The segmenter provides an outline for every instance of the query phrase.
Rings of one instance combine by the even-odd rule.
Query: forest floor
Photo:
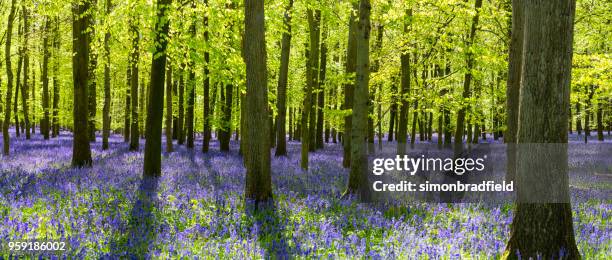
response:
[[[509,236],[512,219],[512,202],[490,205],[476,203],[449,204],[416,202],[402,207],[378,204],[362,204],[353,199],[340,200],[348,175],[348,170],[342,168],[342,146],[327,143],[325,149],[310,154],[310,170],[306,173],[299,168],[300,146],[295,142],[288,143],[289,157],[272,158],[274,206],[264,212],[253,213],[246,210],[243,197],[245,170],[238,152],[238,142],[232,141],[231,152],[218,152],[218,142],[213,140],[209,154],[201,154],[201,142],[191,151],[182,146],[175,146],[176,152],[162,156],[162,178],[144,182],[141,175],[143,152],[129,152],[121,136],[113,135],[110,140],[110,149],[102,152],[100,138],[92,146],[94,165],[91,169],[70,169],[72,142],[71,133],[63,132],[60,137],[45,141],[37,134],[27,142],[24,137],[12,138],[11,156],[0,159],[0,241],[14,241],[30,239],[61,239],[67,242],[67,250],[59,254],[81,258],[131,258],[144,255],[152,258],[189,257],[196,255],[206,258],[283,258],[290,257],[323,258],[410,258],[419,259],[500,258]],[[571,135],[569,153],[570,177],[575,165],[593,163],[600,166],[596,172],[604,181],[572,188],[573,212],[575,234],[579,249],[584,259],[605,259],[612,256],[612,201],[609,193],[612,186],[612,140],[609,135],[604,143],[593,139],[587,144],[581,144],[581,136]],[[603,197],[588,197],[581,199],[579,189],[603,189]],[[0,258],[11,258],[6,245],[0,245]],[[385,150],[396,145],[385,143]]]

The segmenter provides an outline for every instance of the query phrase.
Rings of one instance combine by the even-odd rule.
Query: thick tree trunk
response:
[[[356,61],[356,70],[352,126],[350,139],[351,145],[351,162],[349,178],[347,188],[343,196],[349,194],[358,194],[362,202],[367,202],[371,199],[370,189],[368,182],[368,163],[367,138],[368,111],[369,62],[370,15],[371,7],[369,0],[361,0],[359,6],[359,20],[356,35],[357,46]]]
[[[272,198],[272,193],[270,169],[270,159],[269,130],[266,121],[268,115],[266,53],[264,15],[264,5],[263,1],[251,0],[245,0],[245,31],[244,38],[249,40],[249,44],[245,45],[244,58],[247,69],[245,107],[250,114],[250,116],[245,117],[245,125],[244,129],[246,133],[243,138],[243,142],[246,142],[244,154],[244,160],[247,171],[246,175],[245,196],[247,200],[254,200],[256,204],[262,202],[266,201]]]
[[[309,19],[309,48],[310,46],[309,55],[309,65],[311,73],[308,82],[310,85],[311,102],[308,120],[309,143],[308,147],[310,152],[314,152],[316,148],[317,137],[316,133],[317,119],[317,94],[319,90],[319,62],[321,35],[321,10],[315,10],[312,19]]]
[[[475,9],[476,13],[473,17],[471,27],[467,44],[467,71],[464,77],[464,81],[462,97],[464,101],[470,97],[471,93],[470,86],[471,88],[472,75],[472,71],[474,64],[474,59],[472,51],[470,50],[472,45],[473,45],[479,20],[479,10],[482,5],[482,0],[475,0]],[[465,118],[467,109],[466,105],[462,105],[458,112],[457,116],[457,120],[454,144],[454,156],[459,157],[463,152],[463,141]]]
[[[516,182],[518,194],[511,231],[511,236],[506,249],[507,256],[511,259],[531,258],[552,259],[580,259],[574,236],[573,224],[568,185],[567,146],[568,107],[570,98],[570,81],[572,58],[573,24],[575,9],[575,1],[569,0],[560,1],[525,1],[524,10],[525,31],[519,104],[520,108],[517,139],[518,144]],[[541,196],[555,200],[532,203]]]
[[[148,92],[148,98],[146,124],[145,132],[146,140],[144,152],[144,176],[150,176],[157,177],[161,175],[161,149],[162,126],[164,95],[165,69],[167,58],[166,50],[168,42],[168,35],[169,27],[168,16],[171,0],[158,0],[154,36],[153,40],[156,44],[151,67],[151,86]]]
[[[3,131],[3,155],[9,155],[10,149],[10,138],[9,133],[11,106],[12,93],[13,81],[13,76],[11,60],[11,52],[12,34],[13,22],[15,17],[16,1],[12,0],[8,18],[7,32],[6,35],[5,56],[7,80],[6,100],[4,110]]]
[[[91,166],[92,162],[89,139],[88,122],[88,74],[87,70],[89,62],[89,41],[88,37],[85,33],[90,24],[90,18],[87,14],[90,10],[91,2],[87,0],[72,5],[72,30],[73,46],[72,51],[74,54],[72,57],[73,92],[74,97],[73,106],[73,131],[74,131],[72,167],[82,167]]]
[[[356,14],[359,7],[353,2],[349,23],[349,27],[347,49],[345,68],[345,75],[349,76],[356,72],[357,34],[357,19]],[[351,164],[351,143],[350,139],[352,126],[352,114],[347,114],[344,118],[344,130],[342,134],[343,152],[343,167],[349,168]],[[343,111],[352,110],[353,106],[354,92],[354,83],[347,79],[347,83],[344,84],[344,98]],[[344,138],[348,136],[350,138]]]
[[[396,151],[398,155],[406,155],[406,150],[408,129],[407,128],[408,124],[409,106],[408,98],[409,98],[411,79],[410,70],[410,57],[407,48],[402,48],[402,53],[400,58],[401,66],[401,83],[400,104],[400,110],[399,114],[397,136],[396,135],[397,143],[397,149]],[[403,30],[405,34],[409,32],[409,22],[412,16],[412,10],[410,9],[406,11],[406,17]]]
[[[293,0],[289,0],[289,4],[286,8],[284,16],[284,22],[285,30],[283,33],[281,43],[281,58],[279,72],[279,76],[277,88],[277,109],[278,113],[276,121],[277,121],[276,141],[277,145],[275,153],[275,156],[287,156],[286,141],[286,128],[285,124],[286,112],[287,88],[289,59],[291,43],[291,11],[293,4]],[[290,112],[289,124],[291,129],[292,121],[291,114]],[[289,134],[291,139],[292,135],[290,129]]]
[[[131,19],[132,21],[130,28],[130,36],[132,39],[132,46],[130,60],[130,67],[131,65],[130,74],[131,78],[130,80],[131,92],[130,90],[131,102],[131,126],[130,141],[129,150],[134,151],[139,150],[139,139],[140,135],[139,130],[139,110],[138,106],[139,100],[139,92],[138,94],[139,86],[139,51],[139,44],[140,34],[138,30],[138,25],[134,22],[135,19]]]

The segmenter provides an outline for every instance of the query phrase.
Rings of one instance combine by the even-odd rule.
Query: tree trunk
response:
[[[148,92],[148,98],[146,124],[145,133],[146,139],[144,155],[144,176],[150,176],[157,177],[161,175],[161,146],[164,90],[166,58],[166,52],[168,41],[168,35],[169,27],[168,16],[171,0],[158,0],[155,26],[154,35],[155,49],[152,60],[151,71],[151,86]]]
[[[88,128],[89,132],[89,139],[92,143],[96,141],[96,124],[97,102],[97,79],[96,75],[98,54],[96,48],[90,48],[89,56],[88,72],[88,76],[89,96],[88,100],[89,104],[88,113],[89,111],[89,124]],[[94,19],[94,15],[96,11],[97,0],[88,0],[91,1],[91,8],[92,10],[90,16],[91,21],[90,25],[88,29],[89,30],[87,35],[90,46],[95,45],[94,41],[96,41],[96,25]],[[41,131],[44,127],[41,124]]]
[[[54,36],[53,45],[54,55],[53,79],[52,116],[52,136],[56,138],[59,134],[59,110],[60,88],[59,78],[60,56],[60,42],[61,38],[59,30],[60,25],[60,21],[59,17],[55,17],[54,22]]]
[[[22,22],[23,19],[19,19],[20,21],[18,28],[18,41],[20,41],[18,52],[18,59],[16,79],[15,92],[13,107],[14,118],[15,124],[15,129],[16,137],[20,137],[20,129],[18,111],[19,91],[21,87],[21,83],[20,81],[21,77],[21,73],[23,62],[23,38],[24,36]],[[2,110],[0,107],[0,113]]]
[[[407,130],[408,123],[409,107],[408,96],[409,98],[411,80],[410,77],[410,58],[406,45],[405,49],[402,47],[402,53],[400,58],[401,66],[401,82],[400,105],[400,110],[398,122],[398,129],[396,138],[397,140],[397,151],[396,149],[398,155],[405,155],[406,151],[408,128]],[[412,10],[406,10],[406,18],[403,27],[404,34],[407,34],[409,31],[409,22],[412,18]]]
[[[166,59],[166,72],[165,83],[166,91],[165,89],[166,97],[166,102],[165,125],[166,147],[166,152],[169,153],[173,152],[173,96],[173,92],[172,67],[171,67],[169,58],[166,54],[167,61]]]
[[[323,38],[321,42],[320,51],[320,66],[317,97],[318,98],[317,111],[316,134],[316,149],[324,149],[323,140],[324,114],[325,98],[325,84],[327,65],[327,44],[326,46],[327,30],[323,29]]]
[[[206,13],[204,16],[204,38],[206,49],[204,53],[204,71],[203,94],[203,133],[203,143],[202,152],[206,154],[209,150],[209,146],[211,137],[211,128],[212,114],[210,111],[210,73],[209,68],[210,64],[209,41],[209,10],[208,8]],[[205,7],[210,8],[209,5],[208,0],[204,0]],[[167,104],[171,104],[171,100],[170,102]]]
[[[131,62],[129,63],[127,67],[126,76],[126,83],[125,98],[124,131],[124,142],[126,142],[130,141],[131,123]]]
[[[309,144],[308,148],[310,152],[314,152],[316,148],[317,137],[316,133],[317,121],[317,94],[319,90],[319,62],[321,35],[321,31],[320,27],[321,23],[321,10],[315,10],[312,19],[309,19],[309,45],[310,49],[309,54],[309,65],[311,73],[309,79],[310,88],[311,102],[308,120]]]
[[[284,22],[285,30],[283,33],[281,43],[281,58],[279,72],[279,76],[277,88],[277,109],[278,113],[276,121],[277,121],[276,141],[277,145],[275,153],[275,156],[287,156],[286,143],[286,128],[285,124],[286,112],[287,88],[289,59],[291,43],[291,11],[293,4],[293,0],[289,0],[289,3],[286,8],[284,16]],[[289,124],[291,128],[291,113],[290,114]],[[290,140],[291,138],[291,130],[290,132]]]
[[[392,79],[392,87],[394,87],[396,93],[393,93],[392,102],[390,106],[389,126],[388,131],[388,142],[392,142],[394,140],[395,120],[397,116],[397,106],[398,108],[397,101],[397,97],[401,95],[401,93],[399,93],[399,89],[395,83],[396,81]]]
[[[184,71],[182,66],[179,70],[178,104],[178,116],[177,131],[178,139],[177,143],[180,145],[184,144],[185,137],[184,130],[184,75]]]
[[[467,71],[464,77],[464,81],[462,97],[465,103],[470,96],[471,92],[470,88],[472,79],[472,74],[471,70],[473,69],[474,59],[472,51],[470,50],[472,45],[473,45],[479,20],[479,10],[482,5],[482,0],[475,0],[475,9],[476,13],[473,18],[472,21],[469,37],[466,48],[467,50]],[[466,112],[467,108],[466,105],[462,104],[458,112],[457,116],[457,120],[454,144],[454,156],[459,157],[463,152],[463,133],[465,121]]]
[[[85,32],[90,25],[90,17],[86,14],[90,12],[91,1],[86,0],[72,5],[72,10],[73,14],[72,21],[72,32],[73,44],[72,69],[74,93],[73,110],[74,127],[72,167],[84,167],[91,166],[92,162],[89,139],[88,122],[88,72],[87,70],[89,62],[89,40]]]
[[[356,72],[357,34],[357,18],[355,15],[359,7],[353,2],[349,23],[349,27],[347,49],[345,68],[345,75],[350,76]],[[350,139],[352,126],[352,114],[347,114],[344,118],[344,130],[342,135],[343,151],[343,167],[349,168],[351,164],[351,143]],[[343,110],[352,110],[353,106],[354,92],[354,83],[349,80],[348,79],[344,86],[344,103]]]
[[[42,96],[42,102],[43,116],[41,126],[41,131],[43,136],[45,140],[49,139],[49,101],[49,86],[48,68],[50,52],[49,51],[49,36],[48,38],[50,24],[50,20],[48,16],[43,17],[45,21],[43,34],[43,52],[42,75],[41,74],[43,91]]]
[[[195,54],[195,49],[192,47],[190,47],[189,52],[189,58],[190,66],[188,66],[188,79],[189,89],[187,101],[187,107],[185,125],[186,123],[187,141],[187,148],[194,149],[194,126],[195,92],[196,84],[195,75],[195,71],[194,66],[195,62],[194,58]],[[189,29],[191,38],[196,38],[196,31],[195,16]],[[196,7],[195,0],[192,3],[192,8],[195,9]]]
[[[222,123],[223,125],[219,132],[220,150],[223,151],[230,151],[231,128],[232,123],[231,121],[232,109],[232,105],[233,101],[232,94],[234,86],[230,84],[225,84],[225,90],[221,89],[222,92],[222,99],[224,102],[222,112]],[[269,115],[266,118],[266,123],[269,124]],[[223,92],[225,92],[225,95],[223,95]]]
[[[111,35],[109,29],[106,29],[104,40],[104,54],[105,58],[104,71],[104,92],[103,115],[103,120],[102,143],[102,149],[105,150],[109,148],[109,143],[108,139],[110,135],[111,120],[110,113],[111,98],[110,79],[110,66],[111,62],[110,53],[110,48],[109,43]],[[108,18],[111,12],[111,0],[106,0],[106,14]]]
[[[10,138],[9,133],[11,106],[13,79],[11,60],[11,50],[12,30],[14,18],[15,17],[16,1],[12,0],[8,18],[7,32],[6,35],[5,56],[6,66],[7,80],[6,101],[4,110],[3,131],[3,154],[8,156],[10,151]]]
[[[604,141],[603,126],[603,107],[605,103],[603,98],[600,98],[598,103],[597,106],[596,118],[597,122],[597,132],[598,140],[600,141]]]
[[[580,110],[581,106],[580,105],[580,101],[577,101],[576,104],[576,129],[579,136],[582,132],[582,124]]]
[[[244,58],[247,70],[246,76],[246,87],[245,108],[251,115],[245,118],[245,129],[246,133],[243,138],[243,142],[246,142],[244,154],[244,160],[247,171],[246,175],[245,196],[247,200],[254,200],[256,205],[261,202],[267,201],[272,198],[272,193],[270,169],[270,158],[269,131],[267,121],[268,115],[266,53],[264,15],[264,2],[255,0],[245,0],[245,31],[244,38],[249,40],[249,44],[244,45]]]
[[[139,111],[138,107],[139,99],[139,95],[138,90],[139,86],[139,44],[140,34],[138,30],[138,26],[135,22],[135,18],[131,18],[132,22],[130,24],[130,35],[132,39],[132,46],[130,60],[130,67],[131,65],[130,74],[131,78],[130,81],[131,89],[130,93],[131,99],[131,110],[132,114],[131,119],[131,125],[130,142],[129,151],[137,151],[139,148],[139,139],[140,135],[139,130]]]
[[[572,58],[573,26],[575,7],[575,1],[563,0],[561,1],[524,1],[524,41],[519,104],[520,110],[517,137],[518,147],[516,175],[517,199],[511,231],[511,236],[506,249],[506,254],[509,259],[533,258],[550,259],[581,259],[575,242],[568,184],[567,146],[568,108],[570,97],[570,81]],[[555,200],[536,203],[531,202],[541,197]]]
[[[359,4],[359,20],[356,35],[357,46],[356,61],[356,70],[352,126],[350,139],[351,145],[351,158],[352,158],[347,189],[344,194],[359,194],[361,201],[368,202],[371,196],[368,181],[368,163],[367,138],[368,110],[369,63],[370,14],[371,9],[370,0],[361,0]]]

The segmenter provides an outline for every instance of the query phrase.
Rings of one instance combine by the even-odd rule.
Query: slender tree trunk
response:
[[[104,67],[104,93],[103,114],[102,145],[102,149],[105,150],[109,148],[109,143],[108,139],[110,135],[110,128],[111,124],[110,119],[111,92],[110,87],[110,66],[111,62],[110,55],[110,48],[109,43],[111,35],[109,29],[106,29],[104,40],[104,56],[105,60]],[[111,0],[106,0],[106,14],[108,18],[111,12]]]
[[[184,71],[182,67],[181,67],[179,71],[179,78],[178,101],[178,121],[177,126],[178,144],[180,145],[184,144],[185,137],[184,130]]]
[[[166,97],[166,104],[165,125],[166,147],[166,152],[169,153],[173,152],[173,92],[172,69],[169,58],[166,54],[167,61],[166,62],[166,72],[165,83],[166,91],[165,89]]]
[[[10,138],[9,133],[11,106],[12,93],[13,81],[13,75],[11,61],[11,53],[12,33],[13,23],[15,16],[16,2],[15,0],[11,0],[11,5],[9,13],[6,37],[5,54],[7,81],[6,99],[4,111],[3,130],[3,154],[8,156],[10,151]]]
[[[185,124],[186,122],[187,142],[187,148],[194,148],[194,123],[195,95],[195,90],[196,86],[195,75],[194,62],[195,50],[190,46],[189,53],[189,58],[190,66],[188,66],[188,79],[189,89],[187,101],[187,106],[186,117]],[[194,17],[189,30],[191,39],[196,37],[196,30],[195,17]],[[192,8],[195,9],[196,7],[195,1],[192,1]]]
[[[22,100],[23,112],[25,124],[25,131],[27,141],[31,138],[30,130],[31,131],[29,111],[29,101],[28,103],[29,95],[29,74],[28,76],[29,68],[29,49],[28,47],[29,31],[30,33],[28,20],[29,16],[28,11],[26,5],[22,6],[23,26],[24,41],[23,50],[23,58],[24,56],[23,65],[23,80],[21,94]]]
[[[368,164],[367,143],[368,106],[369,66],[369,49],[370,27],[370,14],[371,6],[369,0],[361,0],[359,6],[359,21],[357,29],[357,35],[356,72],[354,96],[353,116],[351,135],[351,158],[352,158],[347,189],[344,194],[359,194],[361,200],[366,202],[370,200],[370,189],[368,183]]]
[[[286,141],[286,128],[285,124],[286,112],[287,88],[289,59],[291,44],[291,11],[293,4],[293,0],[289,0],[289,3],[286,8],[284,16],[284,22],[285,30],[283,33],[281,43],[281,58],[279,72],[279,76],[277,88],[277,109],[278,113],[276,121],[277,121],[276,141],[277,145],[275,153],[275,156],[287,156]],[[289,124],[291,128],[292,122],[291,113],[290,112]],[[291,138],[291,130],[290,133],[290,140]]]
[[[249,44],[245,44],[244,57],[247,69],[245,107],[251,116],[245,117],[245,125],[244,129],[246,133],[243,138],[243,142],[246,142],[244,154],[244,160],[247,171],[246,175],[245,196],[247,200],[254,200],[256,205],[261,202],[267,201],[272,198],[272,193],[270,169],[270,158],[269,131],[267,123],[268,111],[267,88],[266,50],[265,37],[264,14],[264,2],[255,0],[245,0],[245,31],[244,38],[249,40]]]
[[[482,0],[475,0],[475,9],[476,13],[473,18],[472,21],[469,37],[467,44],[467,71],[464,77],[464,83],[463,88],[462,99],[465,100],[469,98],[471,94],[471,90],[470,90],[472,78],[472,71],[474,64],[474,59],[472,51],[470,50],[472,45],[473,45],[479,20],[479,10],[482,5]],[[454,144],[454,156],[458,157],[462,154],[463,150],[463,140],[465,120],[466,112],[467,108],[464,104],[458,111],[457,120]]]
[[[18,59],[15,90],[15,94],[13,106],[13,110],[15,123],[15,129],[16,137],[20,137],[19,113],[18,112],[19,91],[21,87],[21,73],[23,62],[23,36],[24,38],[22,22],[23,19],[19,19],[20,21],[18,28],[18,41],[20,41],[20,45],[18,49],[18,55],[19,53]],[[1,113],[1,108],[0,111]]]
[[[603,126],[603,107],[605,103],[603,98],[600,98],[598,103],[597,106],[596,118],[597,122],[597,132],[598,140],[600,141],[604,141]]]
[[[97,50],[94,48],[90,48],[90,53],[88,68],[88,72],[89,100],[88,98],[89,106],[88,110],[89,114],[89,124],[88,128],[89,132],[89,139],[92,143],[96,141],[96,124],[97,102],[97,79],[96,75],[98,54]],[[90,46],[94,45],[94,41],[96,41],[96,27],[94,19],[94,16],[97,10],[96,11],[97,0],[91,0],[91,5],[92,11],[90,15],[91,23],[88,29],[88,39]],[[45,127],[41,125],[41,130]]]
[[[130,63],[127,67],[126,74],[126,81],[125,98],[124,131],[124,142],[126,142],[130,141],[131,126],[131,62],[128,63]],[[131,59],[130,57],[128,60]]]
[[[517,140],[520,145],[517,160],[516,184],[518,193],[510,237],[506,250],[509,259],[533,258],[550,259],[581,259],[575,240],[568,182],[567,147],[568,108],[570,97],[570,85],[572,57],[573,27],[575,8],[575,1],[569,0],[559,1],[525,1],[524,9],[525,33],[524,41],[519,105],[520,109]],[[532,204],[533,199],[541,196],[559,200]]]
[[[231,128],[232,123],[231,121],[232,109],[232,105],[233,101],[232,94],[234,86],[230,84],[225,84],[225,90],[220,90],[226,94],[221,96],[224,102],[223,106],[222,115],[223,128],[219,131],[220,151],[230,151]],[[269,118],[266,118],[266,121],[269,125]]]
[[[579,136],[582,132],[582,125],[581,116],[580,107],[581,109],[580,103],[578,100],[576,103],[576,129]]]
[[[206,49],[204,53],[204,71],[203,94],[204,98],[203,103],[203,143],[202,152],[206,154],[209,150],[209,146],[211,137],[211,128],[212,114],[210,110],[210,73],[209,68],[210,64],[209,41],[209,17],[210,9],[207,9],[206,13],[204,16],[204,38]],[[208,0],[204,0],[204,4],[206,8],[210,8],[209,5]]]
[[[399,89],[397,85],[395,84],[396,80],[392,80],[392,88],[396,89],[394,94],[393,92],[392,102],[389,109],[390,113],[389,119],[388,138],[388,142],[392,142],[394,140],[395,120],[397,116],[397,110],[398,106],[397,102],[397,97],[401,95],[401,93],[399,93]]]
[[[400,110],[398,122],[398,129],[396,138],[397,140],[397,149],[396,151],[398,155],[406,155],[407,132],[409,109],[409,104],[408,99],[410,91],[410,86],[411,82],[410,75],[410,57],[407,49],[402,49],[402,53],[400,58],[401,66],[401,84],[400,105]],[[409,31],[409,22],[412,16],[412,10],[406,10],[406,17],[403,30],[406,35]]]
[[[132,46],[130,60],[131,71],[130,75],[131,77],[130,81],[131,89],[130,93],[131,99],[131,110],[132,114],[131,119],[131,124],[130,143],[129,150],[134,151],[139,150],[139,139],[140,135],[139,130],[139,111],[138,107],[139,99],[139,92],[138,94],[139,82],[139,44],[140,34],[138,30],[138,26],[135,22],[136,18],[131,18],[132,22],[130,28],[130,36],[132,39]]]
[[[72,5],[72,26],[73,30],[72,34],[73,42],[72,71],[74,88],[73,115],[74,123],[73,127],[74,131],[72,167],[84,167],[91,166],[92,162],[89,139],[88,122],[88,97],[88,72],[87,70],[89,62],[89,39],[85,32],[89,27],[91,19],[88,14],[91,10],[91,1],[85,0]]]
[[[345,68],[345,75],[351,75],[356,72],[357,38],[357,23],[358,17],[355,15],[359,7],[353,1],[349,23],[349,27],[347,49]],[[344,118],[344,130],[342,135],[343,151],[343,167],[349,168],[351,164],[351,143],[350,139],[352,126],[352,114],[347,114]],[[354,88],[355,88],[354,83],[349,80],[348,79],[344,86],[344,102],[343,110],[353,110]]]
[[[60,88],[59,76],[60,58],[60,34],[59,30],[60,22],[59,17],[56,16],[54,19],[54,33],[53,48],[54,52],[53,59],[54,57],[53,78],[52,117],[52,136],[56,138],[59,134],[59,110]]]
[[[45,140],[48,140],[50,136],[49,135],[49,89],[48,84],[49,86],[48,68],[50,52],[49,51],[49,36],[48,38],[50,24],[50,20],[48,16],[44,17],[45,22],[43,32],[43,52],[42,75],[41,74],[43,91],[42,96],[42,102],[43,116],[41,126],[41,131],[43,136]]]
[[[157,43],[155,49],[152,60],[151,71],[151,87],[148,92],[148,98],[146,124],[145,134],[146,138],[144,153],[144,176],[151,176],[156,177],[161,175],[161,148],[163,108],[164,98],[164,86],[167,57],[166,51],[168,42],[168,33],[169,29],[168,14],[170,8],[171,0],[158,0],[157,7],[157,18],[155,24],[154,42]]]
[[[317,97],[318,98],[317,111],[316,134],[316,149],[324,149],[323,140],[324,114],[325,98],[325,84],[327,65],[327,44],[326,46],[327,30],[324,28],[323,33],[323,38],[321,42],[320,51],[320,66]]]

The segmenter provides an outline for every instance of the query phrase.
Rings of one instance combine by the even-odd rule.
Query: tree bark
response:
[[[531,258],[552,259],[581,259],[575,242],[568,181],[567,148],[568,107],[570,98],[570,83],[572,58],[573,24],[575,9],[575,1],[569,0],[559,1],[524,1],[524,38],[519,106],[520,110],[517,137],[518,144],[516,181],[517,199],[511,231],[511,236],[506,249],[506,254],[509,259]],[[541,197],[559,200],[534,203],[532,201]]]
[[[186,117],[185,123],[187,139],[187,148],[194,148],[194,123],[195,95],[195,90],[196,86],[195,75],[194,62],[195,50],[190,46],[189,53],[189,58],[188,62],[191,64],[188,67],[188,91]],[[196,30],[195,17],[193,17],[193,20],[189,30],[191,39],[196,37]],[[192,0],[192,8],[195,9],[196,7],[196,2]]]
[[[86,167],[91,166],[92,162],[89,139],[88,122],[88,97],[88,72],[87,70],[89,62],[89,39],[85,32],[90,25],[90,17],[86,14],[90,11],[91,3],[89,0],[84,0],[72,5],[72,10],[73,14],[72,21],[72,32],[73,44],[72,69],[74,93],[73,110],[73,130],[74,128],[72,167]]]
[[[513,181],[516,174],[516,138],[518,126],[518,121],[520,84],[522,69],[524,30],[524,0],[512,0],[512,19],[511,38],[509,50],[509,63],[507,84],[506,93],[506,110],[507,118],[506,120],[507,128],[504,140],[506,144],[507,162],[506,166],[507,170],[505,179],[508,181]]]
[[[232,94],[234,86],[230,84],[226,84],[225,89],[221,89],[222,92],[222,98],[224,102],[222,112],[222,120],[223,126],[219,131],[220,151],[230,151],[231,128],[232,102],[233,101]],[[266,123],[269,124],[269,118],[266,118]]]
[[[245,122],[243,142],[245,142],[244,160],[247,171],[246,175],[245,196],[247,200],[254,200],[256,205],[261,202],[267,201],[272,198],[272,193],[270,169],[270,146],[269,131],[267,121],[268,114],[266,54],[264,15],[264,2],[256,0],[245,0],[245,28],[244,39],[249,39],[249,44],[244,45],[244,58],[247,68],[245,107],[251,116],[245,117]]]
[[[162,126],[164,95],[164,87],[167,57],[166,51],[169,38],[168,39],[169,24],[168,13],[170,8],[171,0],[158,0],[154,34],[155,50],[152,56],[151,75],[151,87],[148,92],[148,98],[146,124],[145,133],[146,138],[144,153],[144,177],[149,176],[156,177],[161,176]]]
[[[184,130],[184,75],[184,71],[182,65],[179,71],[178,104],[178,115],[177,132],[178,138],[177,143],[180,145],[184,144],[185,137]]]

